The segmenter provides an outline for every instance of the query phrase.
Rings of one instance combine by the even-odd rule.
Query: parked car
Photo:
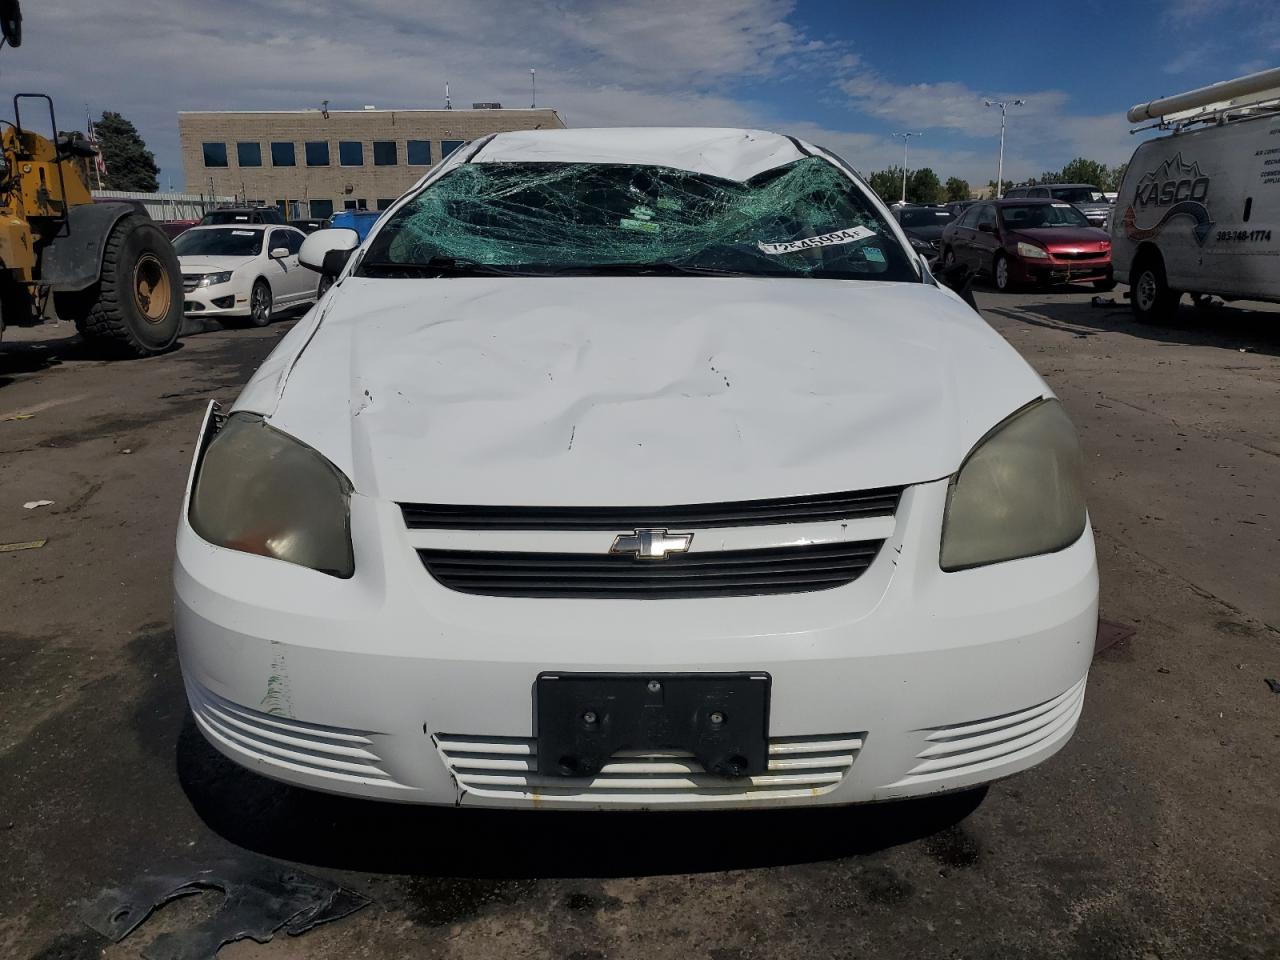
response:
[[[1087,282],[1100,291],[1112,289],[1111,242],[1104,231],[1091,225],[1081,212],[1069,203],[1043,199],[1005,199],[979,202],[945,228],[942,239],[942,262],[946,268],[962,264],[977,275],[990,277],[1002,292],[1020,284],[1044,285]]]
[[[1130,123],[1145,123],[1155,118],[1175,131],[1139,144],[1128,164],[1110,226],[1117,275],[1129,283],[1132,309],[1142,319],[1159,320],[1175,311],[1185,291],[1200,305],[1212,294],[1224,298],[1280,302],[1280,122],[1274,104],[1280,101],[1280,68],[1274,69],[1136,106],[1129,111]]]
[[[343,210],[334,213],[330,220],[329,226],[354,229],[361,240],[367,236],[382,215],[382,211],[360,210]]]
[[[199,226],[189,229],[174,240],[183,276],[185,314],[222,319],[246,319],[257,327],[267,324],[275,312],[314,301],[317,296],[318,277],[315,272],[299,265],[298,254],[306,235],[290,226],[248,225],[244,226]]]
[[[945,204],[945,208],[955,217],[959,217],[963,212],[978,201],[974,200],[962,200],[960,201],[952,201]]]
[[[229,207],[207,211],[199,221],[199,225],[252,224],[276,224],[285,225],[286,221],[282,213],[275,207]]]
[[[329,221],[327,218],[319,219],[310,219],[292,220],[288,221],[288,225],[300,230],[305,234],[311,233],[329,226]]]
[[[315,271],[341,269],[323,302],[285,336],[227,412],[212,406],[202,426],[177,536],[174,582],[176,643],[195,724],[218,750],[257,773],[313,789],[407,802],[470,806],[663,809],[840,804],[968,789],[1040,763],[1067,742],[1080,715],[1097,625],[1097,565],[1083,497],[1082,456],[1069,419],[1045,382],[980,316],[932,278],[885,206],[844,162],[815,145],[761,131],[641,128],[502,132],[450,155],[359,242],[351,229],[320,230],[305,239],[299,258]]]
[[[179,220],[156,221],[157,225],[172,240],[194,226],[198,224],[198,221],[193,219],[183,219]]]
[[[1050,199],[1072,204],[1084,215],[1091,225],[1102,227],[1105,223],[1111,207],[1111,202],[1100,188],[1086,184],[1043,184],[1012,188],[1004,193],[1004,199]]]
[[[895,214],[913,249],[930,259],[936,258],[940,254],[942,230],[956,217],[949,210],[941,206],[907,206],[896,209]]]

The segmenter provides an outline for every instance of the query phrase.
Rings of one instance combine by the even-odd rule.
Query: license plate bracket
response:
[[[658,673],[650,674],[540,673],[534,690],[539,775],[573,778],[594,776],[620,750],[685,751],[691,752],[708,774],[735,778],[763,774],[768,768],[768,726],[771,680],[767,673]]]

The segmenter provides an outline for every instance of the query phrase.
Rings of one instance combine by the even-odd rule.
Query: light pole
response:
[[[902,191],[901,202],[905,205],[906,199],[907,173],[907,152],[909,139],[914,136],[921,136],[922,132],[903,132],[901,133],[893,133],[891,137],[903,139],[904,146],[904,150],[902,170]]]
[[[989,107],[998,106],[1001,111],[1001,126],[998,171],[996,186],[996,199],[1000,199],[1002,195],[1003,175],[1003,160],[1006,126],[1006,111],[1008,106],[1025,105],[1026,101],[1022,99],[1014,99],[1009,101],[1000,101],[984,100],[984,106]]]

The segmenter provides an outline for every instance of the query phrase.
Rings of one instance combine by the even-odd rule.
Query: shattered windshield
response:
[[[920,282],[909,255],[855,184],[824,158],[807,157],[742,183],[672,168],[602,163],[465,163],[431,184],[393,214],[375,236],[358,270],[364,276],[433,276],[439,273],[486,273],[552,275],[607,273],[664,274],[719,274],[906,281]]]

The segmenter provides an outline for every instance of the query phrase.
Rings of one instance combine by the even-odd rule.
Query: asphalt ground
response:
[[[0,553],[0,957],[77,960],[135,957],[162,932],[185,930],[218,908],[214,892],[173,903],[116,946],[81,924],[77,903],[175,862],[269,858],[339,881],[373,899],[366,910],[298,937],[225,947],[222,958],[481,957],[701,957],[1280,958],[1280,698],[1264,681],[1280,676],[1280,311],[1185,308],[1172,324],[1137,325],[1122,302],[1095,308],[1086,294],[980,292],[984,316],[1041,372],[1061,397],[1082,434],[1101,569],[1103,616],[1136,632],[1096,657],[1079,731],[1055,758],[980,795],[840,810],[685,814],[500,813],[388,806],[318,796],[263,780],[221,759],[192,727],[176,663],[169,607],[174,527],[197,426],[210,398],[229,402],[290,324],[202,333],[161,358],[105,363],[60,323],[18,332],[0,347],[0,544],[47,539],[44,547]]]

